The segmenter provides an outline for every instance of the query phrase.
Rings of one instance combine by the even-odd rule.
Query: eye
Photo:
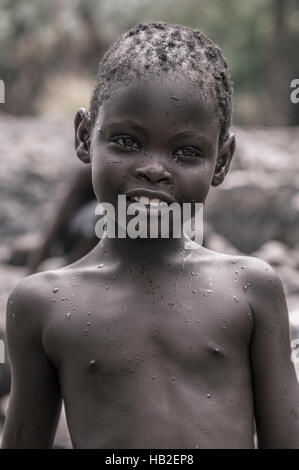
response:
[[[140,147],[139,142],[135,139],[129,136],[118,136],[113,139],[113,142],[129,150],[133,150],[140,149]]]
[[[173,154],[175,157],[175,159],[183,157],[200,157],[202,156],[200,151],[197,148],[193,147],[183,147],[181,148],[176,150]]]

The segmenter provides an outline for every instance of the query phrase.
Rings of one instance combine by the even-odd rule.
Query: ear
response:
[[[89,113],[83,108],[80,108],[77,112],[74,119],[75,137],[75,150],[78,157],[82,162],[86,163],[90,163],[90,139],[91,125]]]
[[[219,148],[216,164],[212,181],[211,185],[216,186],[220,185],[223,181],[229,169],[230,164],[236,147],[236,143],[234,134],[230,133],[223,143],[220,149]]]

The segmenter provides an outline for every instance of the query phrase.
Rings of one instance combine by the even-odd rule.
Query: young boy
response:
[[[259,446],[265,448],[299,448],[298,391],[290,350],[287,308],[281,280],[268,264],[256,258],[244,256],[236,257],[214,252],[198,245],[196,249],[185,249],[186,236],[168,238],[162,238],[160,231],[156,238],[104,237],[90,253],[77,262],[62,269],[32,275],[21,281],[9,296],[7,318],[7,338],[12,368],[12,390],[3,441],[4,448],[40,448],[51,447],[63,398],[72,443],[75,448],[253,448],[254,418],[256,423]],[[125,195],[128,209],[135,200],[142,206],[148,225],[150,210],[157,210],[158,203],[204,203],[210,187],[222,184],[235,149],[235,138],[230,132],[232,105],[232,87],[227,65],[219,48],[198,30],[160,22],[136,26],[121,36],[108,51],[101,62],[89,113],[81,108],[75,118],[75,144],[78,157],[85,163],[91,162],[93,187],[98,200],[118,208],[118,195]]]

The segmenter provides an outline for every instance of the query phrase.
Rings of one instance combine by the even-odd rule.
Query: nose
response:
[[[162,164],[158,162],[154,163],[149,163],[135,169],[135,175],[139,178],[146,180],[147,182],[154,183],[159,183],[161,182],[166,183],[170,183],[172,182],[172,178],[170,173],[166,170]]]

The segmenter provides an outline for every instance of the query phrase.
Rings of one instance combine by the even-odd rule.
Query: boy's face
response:
[[[127,194],[134,190],[140,190],[140,196],[149,192],[151,198],[163,199],[167,202],[204,202],[206,198],[211,184],[221,184],[213,180],[217,158],[219,158],[218,144],[219,136],[219,125],[211,106],[203,99],[191,92],[181,83],[157,80],[147,80],[130,87],[122,88],[101,106],[96,124],[92,131],[90,142],[90,150],[92,166],[92,179],[95,192],[99,201],[112,203],[116,208],[118,194]]]

